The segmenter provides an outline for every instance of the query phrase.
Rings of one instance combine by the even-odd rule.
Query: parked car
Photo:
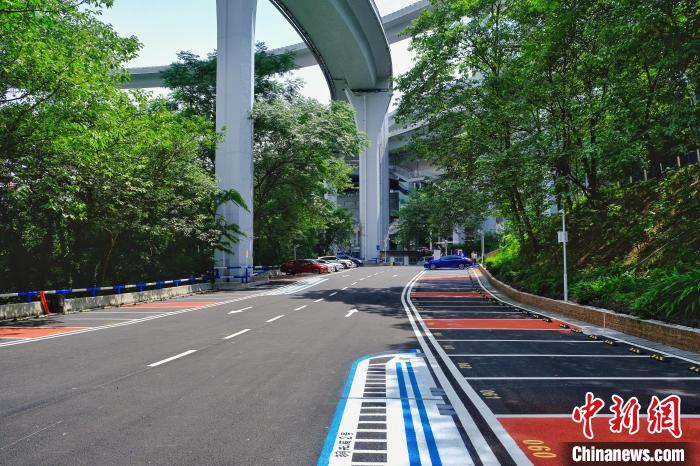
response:
[[[329,273],[328,265],[320,263],[313,259],[304,259],[302,260],[293,260],[285,263],[280,266],[280,271],[287,274],[310,273]]]
[[[340,259],[350,260],[356,266],[361,266],[363,265],[363,261],[361,259],[350,256],[346,254],[339,254],[336,256]]]
[[[463,269],[472,265],[472,260],[463,256],[455,255],[447,255],[437,259],[432,259],[425,261],[424,266],[426,268],[432,269],[443,268],[456,268]]]
[[[327,265],[329,273],[330,272],[335,272],[340,270],[344,268],[340,263],[335,262],[322,259],[316,259],[317,262],[323,264]]]
[[[342,264],[343,268],[349,268],[357,266],[350,260],[342,258],[340,258],[337,256],[323,256],[318,258],[324,260],[328,261],[335,262]]]
[[[353,262],[358,267],[363,265],[363,261],[361,259],[347,255],[348,254],[340,254],[336,257],[343,259],[349,260]]]

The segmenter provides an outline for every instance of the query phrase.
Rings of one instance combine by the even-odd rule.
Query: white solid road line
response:
[[[334,292],[328,295],[330,296],[328,297],[333,296],[337,294],[337,292]]]
[[[598,376],[594,377],[463,377],[467,380],[592,380],[596,381],[601,380],[664,380],[669,381],[692,380],[700,382],[700,378],[696,377],[618,377],[614,376],[610,377],[603,377]]]
[[[357,309],[353,309],[349,311],[348,312],[345,316],[346,318],[349,317],[355,313],[359,312],[358,311]]]
[[[307,305],[302,305],[302,306],[295,308],[294,311],[298,311],[303,309],[307,307]]]
[[[563,340],[554,340],[532,339],[436,339],[436,341],[455,342],[453,341],[462,342],[527,342],[550,343],[603,343],[602,341],[598,340],[567,341]]]
[[[285,316],[283,315],[279,315],[266,321],[268,323],[275,321],[282,318],[283,317]]]
[[[250,307],[247,307],[232,311],[228,312],[228,314],[233,314],[242,312],[246,310],[248,310],[252,308],[252,306],[248,306]]]
[[[324,298],[320,298],[316,300],[315,299],[314,303],[319,303],[317,302],[323,301]]]
[[[251,330],[252,329],[245,329],[227,336],[222,339],[227,340],[243,334]]]
[[[196,352],[196,350],[189,350],[179,354],[162,360],[148,365],[148,367],[155,367],[169,362],[174,360]]]
[[[124,318],[102,317],[73,317],[69,319],[71,320],[69,321],[77,320],[98,320],[119,321],[127,321],[134,320],[134,318]]]
[[[514,353],[506,354],[477,354],[473,353],[467,354],[454,354],[450,353],[451,357],[457,356],[462,357],[535,357],[562,357],[566,358],[571,357],[604,358],[649,358],[645,355],[607,355],[585,354],[512,354]]]

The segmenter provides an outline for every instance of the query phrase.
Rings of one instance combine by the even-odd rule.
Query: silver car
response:
[[[329,273],[334,272],[335,272],[344,268],[340,263],[330,261],[322,259],[315,259],[315,261],[327,265]]]
[[[335,256],[323,256],[318,259],[322,259],[328,261],[339,263],[346,269],[356,267],[356,265],[353,261],[346,259],[341,259]]]

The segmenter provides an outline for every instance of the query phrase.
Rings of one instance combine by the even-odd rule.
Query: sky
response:
[[[185,50],[203,56],[216,49],[216,0],[114,0],[114,7],[104,10],[103,20],[111,24],[121,36],[136,36],[143,45],[138,57],[126,65],[131,67],[165,65],[176,61],[176,53]],[[284,18],[268,0],[259,0],[257,9],[256,32],[256,41],[262,41],[271,49],[300,42],[300,37]],[[300,78],[306,83],[301,91],[303,95],[314,98],[322,102],[328,102],[330,98],[326,82],[318,66],[314,66],[292,72],[291,77]],[[409,39],[391,45],[393,66],[395,76],[404,72],[411,68],[412,56],[408,49]],[[415,0],[374,0],[382,16],[411,4]]]

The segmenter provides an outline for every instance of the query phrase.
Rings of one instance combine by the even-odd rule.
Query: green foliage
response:
[[[284,74],[293,68],[293,55],[287,54],[278,56],[269,53],[263,44],[258,44],[255,56],[255,105],[251,116],[254,127],[254,246],[256,263],[276,264],[293,257],[295,245],[299,256],[328,251],[332,244],[346,243],[352,234],[352,222],[326,199],[327,195],[341,192],[349,186],[351,168],[345,160],[357,154],[366,142],[355,126],[353,109],[346,103],[336,102],[326,105],[298,96],[298,81],[281,79]],[[205,60],[187,52],[180,52],[178,63],[173,64],[164,76],[165,82],[172,90],[170,106],[187,115],[197,115],[207,118],[213,128],[215,122],[216,54],[210,54]],[[201,157],[213,168],[214,153],[213,149]]]
[[[219,138],[205,118],[171,112],[163,100],[152,100],[144,93],[124,93],[117,88],[124,76],[121,66],[135,54],[139,43],[133,38],[120,38],[109,26],[98,21],[99,8],[112,2],[59,0],[37,1],[6,1],[0,9],[0,162],[0,279],[4,290],[80,286],[149,279],[203,272],[210,267],[214,248],[228,248],[237,238],[237,226],[228,226],[215,214],[218,203],[224,200],[241,201],[236,192],[220,193],[214,178],[200,154],[212,150]]]
[[[328,249],[323,246],[329,236],[341,235],[337,227],[341,225],[347,229],[339,238],[345,239],[352,234],[352,222],[340,218],[339,213],[326,198],[327,194],[340,192],[349,186],[349,176],[351,168],[345,160],[359,152],[365,140],[356,129],[352,108],[344,102],[334,102],[329,107],[312,100],[297,98],[290,101],[279,99],[257,101],[253,112],[255,177],[254,181],[256,260],[261,263],[277,263],[283,258],[291,258],[293,246],[305,238],[313,238],[316,242],[311,249]]]
[[[600,0],[557,2],[533,2],[529,0],[431,1],[432,8],[425,11],[408,30],[416,56],[415,66],[396,81],[403,95],[398,111],[398,120],[426,122],[428,128],[413,140],[413,152],[460,176],[486,193],[493,207],[508,220],[526,255],[535,257],[548,241],[547,221],[542,214],[552,199],[568,208],[589,201],[594,209],[611,186],[646,167],[657,167],[663,157],[698,147],[700,108],[695,102],[700,82],[700,57],[696,50],[700,41],[700,12],[695,1],[608,2]]]
[[[669,271],[665,270],[658,270],[654,272],[648,281],[647,286],[641,295],[633,301],[632,308],[636,314],[645,317],[658,317],[662,316],[666,318],[680,317],[690,320],[694,320],[697,325],[700,320],[700,267],[694,267],[684,271],[675,268]]]
[[[471,233],[475,232],[487,210],[486,199],[474,187],[458,177],[448,174],[441,177],[423,182],[423,187],[410,193],[407,202],[399,211],[398,238],[400,244],[409,249],[427,245],[431,241],[435,242],[452,236],[454,230],[458,229]]]
[[[694,165],[671,173],[660,183],[640,183],[632,189],[616,190],[606,193],[597,209],[583,203],[569,214],[569,281],[571,298],[577,302],[634,314],[646,318],[657,318],[698,326],[700,303],[697,284],[700,271],[700,249],[692,226],[697,224],[697,192],[700,181],[700,166]],[[552,246],[544,248],[532,260],[526,260],[514,235],[507,235],[499,253],[486,261],[497,276],[525,290],[556,298],[561,298],[561,248],[552,241]],[[554,215],[545,230],[550,238],[555,238],[560,219]]]

